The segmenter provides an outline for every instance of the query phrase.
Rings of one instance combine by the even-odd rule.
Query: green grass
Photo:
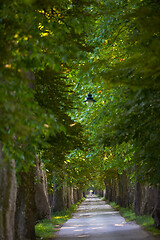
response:
[[[36,224],[35,228],[36,236],[42,238],[40,239],[46,238],[53,237],[55,231],[56,231],[54,227],[53,226],[52,220],[48,220],[46,219],[41,222]]]
[[[69,209],[62,211],[56,212],[52,215],[52,219],[50,220],[44,220],[36,224],[35,228],[36,234],[37,237],[44,240],[48,238],[52,238],[54,236],[54,232],[59,230],[59,229],[62,225],[64,223],[70,218],[72,217],[72,213],[76,210],[78,205],[84,200],[84,198],[76,204],[72,205]],[[152,217],[150,216],[136,216],[132,209],[130,208],[123,208],[118,205],[114,202],[108,202],[114,209],[119,211],[122,216],[127,220],[125,221],[134,221],[134,220],[146,230],[150,232],[154,235],[159,235],[160,237],[160,233],[159,229],[155,228],[153,224],[154,224],[154,221]]]
[[[101,197],[100,196],[101,200],[105,201],[106,200],[105,197]]]
[[[52,216],[51,220],[44,219],[44,220],[36,224],[35,228],[36,236],[37,237],[41,239],[53,238],[52,237],[54,236],[54,232],[58,231],[59,229],[62,225],[64,223],[70,218],[72,217],[72,213],[76,210],[78,205],[85,199],[83,197],[78,203],[73,205],[68,209],[63,211],[55,212]]]
[[[107,203],[111,205],[114,209],[119,211],[120,208],[121,207],[114,202],[111,202],[107,201]]]
[[[133,208],[123,208],[118,205],[114,202],[109,202],[109,203],[114,209],[119,211],[122,216],[127,220],[125,221],[136,221],[136,223],[142,226],[145,230],[150,232],[154,235],[159,235],[160,237],[160,230],[155,227],[154,226],[154,221],[152,217],[151,216],[151,215],[136,216],[132,209]]]
[[[134,212],[133,212],[131,208],[120,208],[119,211],[122,216],[127,220],[125,221],[132,221],[136,220],[136,216]]]
[[[153,218],[149,215],[144,215],[146,216],[137,216],[136,218],[136,222],[140,225],[146,230],[150,232],[152,232],[153,235],[159,235],[160,237],[160,230],[154,226],[154,222]]]

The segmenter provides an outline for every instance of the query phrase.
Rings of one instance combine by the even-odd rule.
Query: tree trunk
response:
[[[71,188],[71,205],[75,204],[74,203],[74,191],[72,186]]]
[[[155,204],[156,206],[157,189],[154,187],[152,187],[148,185],[144,186],[141,186],[142,198],[140,209],[140,215],[144,215],[151,214],[153,212],[154,208]]]
[[[56,184],[55,187],[53,195],[53,212],[64,210],[64,205],[63,190],[63,186],[59,189],[55,189],[57,188]]]
[[[155,226],[160,229],[160,186],[158,186],[157,193],[156,204],[152,214],[152,218],[153,216]]]
[[[67,189],[67,208],[70,208],[72,204],[71,201],[71,187],[68,186]]]
[[[135,189],[134,202],[134,211],[136,215],[140,215],[140,211],[141,201],[141,184],[140,183],[136,181],[135,185]]]
[[[3,240],[13,240],[14,236],[14,223],[16,204],[17,188],[17,184],[15,172],[15,162],[14,160],[10,161],[3,161],[4,159],[4,154],[2,151],[2,145],[0,142],[0,239]]]
[[[74,204],[77,203],[78,199],[77,201],[77,189],[73,189],[73,194]]]
[[[41,220],[46,218],[47,219],[51,219],[51,212],[49,202],[48,194],[47,189],[47,185],[46,174],[44,170],[42,170],[41,163],[37,156],[36,157],[36,172],[37,182],[35,186],[36,191],[35,194],[35,199],[37,211],[37,220]]]
[[[128,188],[127,184],[128,186],[127,182],[128,182],[127,176],[125,171],[123,171],[123,172],[119,177],[118,191],[117,202],[120,206],[125,207],[129,206],[128,205],[129,200],[128,199]]]
[[[29,172],[27,173],[26,180],[26,238],[29,239],[35,239],[35,231],[36,213],[35,195],[35,168],[31,167]]]
[[[133,183],[132,184],[129,178],[128,180],[128,206],[133,206],[134,205],[134,201],[135,187],[135,182]]]
[[[30,166],[30,170],[28,172],[24,172],[20,174],[20,184],[18,188],[17,208],[16,211],[16,239],[19,240],[34,240],[35,238],[35,228],[36,214],[35,195],[35,186],[34,182],[35,176],[35,168]]]
[[[15,223],[15,233],[16,239],[20,240],[24,240],[25,232],[25,226],[26,228],[25,221],[25,197],[26,193],[24,187],[24,185],[22,184],[18,186],[17,200],[16,204],[16,208]],[[21,176],[21,180],[22,182],[22,178]]]
[[[107,200],[109,200],[109,195],[110,187],[107,183],[106,185],[105,198]]]
[[[113,193],[112,184],[112,180],[110,180],[109,183],[109,194],[108,192],[109,196],[108,200],[112,202],[113,201],[113,197],[111,196],[113,196],[112,191]]]
[[[112,181],[112,190],[113,188],[112,193],[112,198],[115,203],[116,201],[116,195],[117,193],[116,192],[117,188],[116,183],[116,179],[113,178]]]
[[[77,192],[77,199],[78,201],[82,199],[83,195],[83,193],[81,189],[78,189]]]
[[[63,202],[64,204],[63,209],[67,209],[68,195],[67,197],[68,191],[68,187],[66,183],[64,181],[63,184]]]

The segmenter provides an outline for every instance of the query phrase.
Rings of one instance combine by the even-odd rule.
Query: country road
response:
[[[125,220],[117,211],[113,210],[111,206],[107,204],[96,196],[92,195],[87,197],[83,203],[79,206],[78,210],[74,213],[72,218],[67,221],[62,227],[60,231],[56,233],[56,238],[54,239],[61,240],[66,240],[64,239],[72,240],[83,239],[83,240],[87,239],[96,240],[153,240],[157,239],[153,237],[149,233],[145,232],[141,227],[133,222],[126,222]]]

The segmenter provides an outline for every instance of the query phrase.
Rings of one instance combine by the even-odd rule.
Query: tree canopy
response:
[[[105,1],[89,0],[45,1],[27,0],[23,1],[19,0],[11,1],[1,1],[0,11],[1,19],[0,32],[1,36],[0,45],[1,54],[0,69],[0,110],[1,114],[0,125],[0,137],[6,157],[16,160],[17,170],[34,163],[35,154],[39,154],[49,172],[59,168],[66,177],[68,182],[76,186],[85,186],[90,181],[103,185],[106,174],[110,175],[120,173],[125,169],[132,170],[131,178],[135,173],[140,180],[152,184],[156,184],[160,182],[159,167],[159,124],[159,84],[160,70],[159,66],[160,40],[160,3],[156,0],[149,0],[145,1],[133,0],[120,1],[114,0]],[[88,92],[92,93],[97,102],[89,109],[84,105],[83,100]],[[136,164],[136,172],[133,170]]]

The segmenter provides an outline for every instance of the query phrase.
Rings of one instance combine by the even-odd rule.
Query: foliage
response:
[[[96,103],[99,107],[98,111],[91,109],[89,118],[85,115],[84,119],[88,120],[89,124],[93,123],[89,138],[94,142],[92,150],[96,152],[98,142],[101,147],[104,147],[104,151],[101,151],[101,160],[104,164],[100,163],[99,168],[101,174],[103,175],[103,165],[105,169],[105,174],[110,176],[110,170],[116,168],[119,173],[124,169],[132,169],[132,173],[129,171],[131,178],[135,172],[139,181],[147,182],[155,185],[160,182],[159,173],[159,114],[159,46],[159,24],[160,26],[159,2],[155,1],[135,1],[104,1],[103,6],[100,10],[102,15],[98,16],[95,27],[97,29],[94,40],[97,44],[97,48],[91,53],[89,62],[80,66],[80,73],[84,75],[82,79],[87,78],[91,80],[97,81],[101,84],[104,83],[106,88],[110,89],[103,94],[105,101],[102,106]],[[93,89],[93,93],[98,83],[94,89],[90,83],[87,87]],[[108,155],[108,160],[106,161],[105,155]],[[108,14],[104,15],[105,10]],[[136,164],[136,173],[134,170]],[[95,142],[95,135],[96,137],[96,145]],[[91,130],[90,126],[87,127]]]
[[[101,128],[101,131],[98,132],[97,137],[98,141],[106,146],[106,150],[109,146],[112,153],[112,157],[113,161],[109,160],[109,166],[118,167],[119,171],[126,169],[132,169],[136,163],[136,172],[138,179],[142,181],[146,181],[150,183],[155,184],[159,182],[159,173],[157,169],[159,168],[159,149],[157,144],[159,144],[159,111],[157,111],[158,105],[159,92],[156,90],[141,90],[134,92],[131,90],[127,90],[127,97],[125,91],[122,87],[118,94],[118,90],[116,96],[115,96],[113,104],[105,105],[102,110],[102,114],[106,116],[109,114],[105,119]],[[121,92],[125,94],[122,98]],[[114,112],[111,110],[114,109]],[[118,95],[119,97],[116,99]],[[105,110],[106,105],[107,107]]]
[[[51,183],[53,169],[57,169],[57,179],[63,180],[65,178],[68,183],[84,187],[90,180],[92,185],[99,185],[102,189],[105,182],[125,170],[130,170],[130,177],[134,177],[133,168],[136,164],[136,173],[139,180],[152,184],[156,184],[160,182],[159,165],[159,124],[159,78],[160,74],[159,67],[159,46],[160,4],[157,0],[106,1],[85,0],[77,1],[49,1],[24,0],[23,4],[21,0],[11,1],[7,3],[3,0],[0,8],[1,22],[0,30],[1,38],[0,43],[1,55],[0,68],[1,72],[0,79],[0,110],[1,114],[0,125],[0,140],[3,144],[3,149],[7,158],[16,158],[17,169],[24,167],[28,169],[27,165],[34,164],[34,155],[38,152],[49,173]],[[83,104],[84,96],[88,91],[92,93],[97,102],[90,110]]]
[[[57,133],[53,132],[50,132],[49,136],[42,138],[49,144],[46,146],[40,146],[40,159],[44,162],[47,169],[48,177],[50,188],[52,188],[53,182],[53,178],[52,174],[54,171],[54,181],[60,186],[64,180],[66,176],[66,168],[64,165],[68,153],[76,148],[82,149],[82,142],[84,139],[83,129],[80,123],[73,121],[68,113],[74,108],[73,104],[74,99],[72,95],[73,90],[73,84],[69,80],[66,75],[67,69],[65,69],[63,65],[61,71],[57,72],[48,67],[43,70],[38,71],[35,75],[35,97],[39,104],[46,112],[51,111],[57,122],[61,127]],[[44,79],[45,77],[45,83]]]
[[[159,101],[160,53],[160,3],[156,0],[124,0],[106,0],[102,1],[92,0],[66,0],[45,1],[28,0],[1,1],[0,10],[0,49],[1,53],[0,58],[0,138],[6,158],[15,159],[17,171],[29,169],[30,165],[34,165],[35,155],[38,153],[48,173],[48,180],[52,188],[54,171],[57,182],[65,181],[72,186],[85,189],[89,185],[90,187],[97,186],[102,189],[112,179],[126,170],[132,179],[136,175],[138,180],[156,185],[160,183],[160,174],[158,170],[160,166],[160,131]],[[92,93],[97,102],[89,109],[83,104],[84,96],[88,91]]]
[[[44,109],[35,98],[35,91],[39,91],[35,85],[35,73],[42,71],[48,66],[52,69],[55,75],[61,73],[61,66],[65,64],[70,69],[72,66],[75,58],[80,59],[85,58],[86,52],[92,51],[92,46],[87,44],[85,40],[87,32],[89,28],[89,23],[94,21],[91,11],[91,7],[95,1],[81,1],[79,4],[73,1],[35,1],[24,1],[22,4],[22,0],[10,1],[6,2],[2,1],[0,9],[1,21],[0,31],[1,35],[0,45],[1,51],[1,61],[0,68],[1,72],[0,79],[0,95],[2,96],[0,102],[1,120],[0,137],[4,147],[3,149],[7,158],[15,158],[18,170],[22,167],[28,168],[26,164],[33,164],[35,155],[39,149],[39,145],[44,147],[48,143],[43,139],[51,133],[56,134],[59,130],[62,131],[61,122],[58,122],[53,113],[53,109],[48,106]],[[47,86],[45,78],[40,80]],[[57,95],[58,100],[61,97]],[[59,79],[61,82],[62,76]]]
[[[67,179],[68,183],[73,186],[77,187],[80,189],[86,189],[89,182],[94,178],[94,173],[93,175],[94,168],[91,161],[90,160],[86,155],[85,151],[79,150],[81,149],[76,149],[69,154],[66,159],[66,163]]]
[[[96,39],[101,39],[101,44],[99,48],[95,50],[91,57],[91,65],[87,64],[92,77],[96,80],[104,81],[109,88],[120,84],[127,84],[133,88],[155,87],[159,87],[159,50],[159,27],[160,21],[159,6],[159,2],[154,0],[146,1],[135,1],[104,1],[104,5],[108,8],[104,8],[103,11],[107,11],[107,14],[103,15],[97,20],[99,23],[99,28],[96,34]]]

